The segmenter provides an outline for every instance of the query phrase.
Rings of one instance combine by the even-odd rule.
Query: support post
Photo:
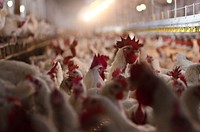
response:
[[[20,15],[20,0],[15,0],[14,3],[14,14],[19,15]]]
[[[177,0],[174,0],[174,18],[178,17],[177,16]]]

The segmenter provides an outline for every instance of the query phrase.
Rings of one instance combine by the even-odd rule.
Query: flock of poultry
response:
[[[25,17],[22,17],[18,15],[10,13],[8,7],[4,6],[5,7],[0,8],[0,17],[1,15],[0,24],[0,43],[4,43],[17,42],[19,43],[19,41],[25,43],[29,43],[35,40],[39,41],[40,40],[46,39],[47,37],[55,35],[55,29],[49,24],[44,20],[40,20],[36,19],[37,18],[30,14]],[[0,5],[1,3],[3,1],[0,1]]]
[[[165,39],[161,36],[156,39],[147,36],[143,37],[135,37],[131,34],[122,36],[114,34],[106,35],[68,36],[65,38],[54,39],[44,55],[38,56],[32,56],[30,59],[31,64],[27,64],[19,61],[5,60],[0,61],[0,131],[5,132],[104,132],[200,132],[200,118],[199,114],[200,92],[200,46],[197,40],[192,40],[192,45],[186,45],[184,42],[180,44],[173,40]]]

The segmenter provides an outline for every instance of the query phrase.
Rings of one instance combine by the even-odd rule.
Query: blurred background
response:
[[[153,20],[165,18],[169,17],[173,17],[174,13],[173,9],[175,8],[174,0],[115,0],[5,0],[10,11],[14,13],[14,5],[18,2],[20,6],[20,10],[22,17],[30,13],[34,15],[39,19],[43,18],[60,28],[64,28],[72,30],[89,29],[105,27],[110,26],[121,26],[134,24],[143,22],[147,22]],[[176,7],[183,7],[186,5],[190,5],[194,3],[198,3],[200,0],[176,0]],[[183,8],[177,11],[177,16],[183,16],[185,13],[185,9]],[[192,13],[192,7],[187,9],[187,13],[188,15]],[[196,5],[195,9],[198,11],[199,5]]]
[[[200,0],[0,0],[0,132],[125,132],[164,132],[200,132],[200,61]],[[146,71],[150,68],[152,72]]]

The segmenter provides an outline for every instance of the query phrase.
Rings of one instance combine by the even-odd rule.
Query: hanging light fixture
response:
[[[12,7],[13,6],[13,2],[14,1],[10,0],[7,2],[8,7]]]
[[[83,20],[86,22],[88,22],[103,11],[109,7],[114,1],[115,0],[97,0],[93,2],[92,2],[88,8],[88,10],[87,8],[83,15]]]
[[[20,11],[22,14],[25,10],[25,6],[24,5],[20,5]]]
[[[166,0],[167,3],[170,4],[172,3],[172,0]]]
[[[136,9],[139,13],[140,12],[146,10],[146,5],[145,4],[141,4],[137,6]]]

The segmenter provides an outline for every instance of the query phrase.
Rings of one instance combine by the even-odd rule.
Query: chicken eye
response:
[[[130,47],[124,48],[128,51],[131,51],[133,49]]]

